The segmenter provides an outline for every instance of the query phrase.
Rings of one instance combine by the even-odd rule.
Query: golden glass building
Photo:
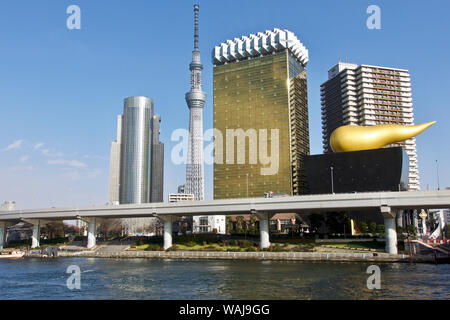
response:
[[[268,191],[296,195],[304,193],[306,187],[303,169],[303,156],[310,154],[309,138],[306,65],[308,61],[308,51],[294,34],[287,30],[276,29],[227,41],[214,48],[213,54],[214,72],[214,139],[215,144],[214,163],[214,199],[253,197],[263,197]]]

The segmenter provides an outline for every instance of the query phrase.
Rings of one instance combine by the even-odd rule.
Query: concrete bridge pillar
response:
[[[163,246],[164,250],[166,250],[172,247],[173,242],[172,235],[172,224],[175,220],[176,218],[172,216],[158,216],[158,220],[159,219],[164,222],[163,241],[164,241]]]
[[[30,224],[32,224],[32,229],[31,244],[31,248],[35,248],[40,246],[40,228],[41,226],[51,222],[50,220],[38,219],[22,219],[22,221],[24,221]]]
[[[403,210],[398,210],[396,217],[397,223],[397,227],[399,227],[403,228]]]
[[[425,236],[427,233],[426,220],[424,219],[422,219],[422,234]]]
[[[4,222],[0,222],[0,250],[3,250],[4,245],[6,241],[5,237],[6,231],[6,224]]]
[[[87,244],[87,248],[92,248],[96,246],[96,221],[94,220],[89,222],[88,223],[88,227]]]
[[[166,250],[172,247],[172,222],[170,221],[164,221],[164,250]]]
[[[396,229],[395,218],[396,214],[394,210],[391,210],[391,208],[386,206],[381,206],[380,210],[383,216],[384,220],[386,239],[386,245],[385,250],[387,253],[394,254],[398,254],[397,241],[397,234]]]
[[[40,246],[40,227],[39,223],[37,224],[33,224],[32,231],[32,235],[31,240],[32,240],[31,244],[31,248],[35,248]]]
[[[95,218],[90,218],[78,217],[78,218],[86,223],[87,223],[88,227],[87,236],[87,248],[90,249],[96,246],[96,237],[97,223],[99,219]]]
[[[257,216],[259,220],[260,238],[260,247],[261,249],[268,248],[270,247],[269,228],[269,222],[270,218],[274,215],[272,215],[268,213],[252,212],[253,213]]]

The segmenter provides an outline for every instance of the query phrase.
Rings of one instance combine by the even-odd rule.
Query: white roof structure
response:
[[[213,50],[213,64],[218,65],[235,62],[249,58],[257,57],[282,51],[288,48],[298,61],[305,67],[308,62],[308,51],[293,32],[283,29],[276,28],[273,30],[268,30],[263,33],[261,32],[226,41],[217,46]]]

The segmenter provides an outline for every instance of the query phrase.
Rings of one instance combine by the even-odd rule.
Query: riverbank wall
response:
[[[104,252],[86,251],[72,252],[60,251],[58,257],[83,257],[106,258],[137,258],[160,259],[208,259],[212,260],[216,259],[237,260],[273,260],[296,261],[343,261],[366,262],[411,262],[409,255],[400,254],[374,253],[340,253],[332,252],[328,253],[324,252],[218,252],[196,251],[134,251],[112,252]]]

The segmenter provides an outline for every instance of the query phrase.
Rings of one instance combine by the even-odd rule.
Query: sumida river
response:
[[[347,299],[450,299],[450,265],[395,263],[379,263],[381,274],[381,289],[368,289],[367,280],[371,275],[366,272],[371,263],[329,262],[297,262],[244,260],[171,260],[70,258],[47,259],[0,260],[0,299],[188,299]],[[66,282],[71,275],[65,272],[70,265],[80,269],[80,289],[69,289]]]

